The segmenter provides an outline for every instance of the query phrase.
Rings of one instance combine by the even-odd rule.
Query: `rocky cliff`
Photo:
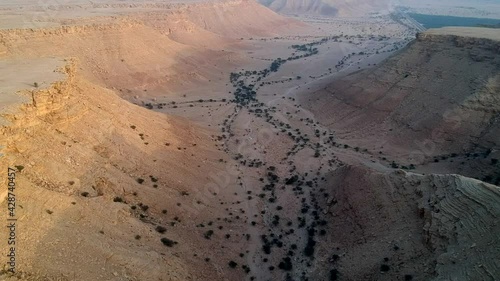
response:
[[[337,170],[328,177],[330,197],[324,201],[332,218],[327,240],[321,246],[321,251],[330,262],[320,266],[334,268],[338,271],[339,280],[495,280],[500,268],[493,258],[500,254],[497,246],[500,242],[497,234],[500,229],[497,219],[500,214],[500,187],[457,175],[423,175],[399,171],[383,173],[360,167],[347,166]]]
[[[209,280],[218,279],[216,271],[199,272],[196,268],[204,262],[188,261],[201,245],[188,249],[199,242],[185,240],[180,233],[171,229],[167,236],[153,230],[159,225],[165,225],[176,216],[188,219],[192,215],[202,219],[193,208],[183,209],[180,204],[185,200],[209,200],[202,189],[209,176],[225,166],[218,161],[226,156],[215,147],[216,142],[209,136],[215,132],[201,128],[182,118],[168,116],[128,103],[109,90],[90,82],[80,74],[77,61],[69,61],[62,70],[66,78],[47,87],[24,91],[31,98],[15,112],[1,115],[11,122],[0,129],[2,161],[0,167],[6,171],[9,166],[16,170],[17,223],[22,227],[17,236],[17,258],[19,262],[14,279],[33,280],[110,280],[124,278],[135,280],[154,280],[168,277],[172,280],[202,279]],[[168,251],[161,239],[166,237],[177,244],[175,251]],[[1,192],[2,201],[7,197],[7,188]],[[2,239],[7,239],[8,232],[1,232]],[[3,211],[1,218],[6,219],[7,213]],[[211,213],[210,208],[204,208],[205,213]],[[178,253],[185,253],[185,258],[180,257]],[[182,196],[189,193],[192,197]]]
[[[460,29],[429,31],[418,35],[416,40],[405,49],[376,67],[341,78],[317,93],[317,99],[310,99],[310,107],[323,122],[330,125],[341,139],[348,140],[354,145],[368,149],[372,156],[385,163],[395,161],[395,166],[402,165],[407,167],[411,164],[421,166],[423,172],[459,173],[498,184],[500,179],[495,159],[499,158],[500,121],[498,115],[500,111],[500,71],[499,40],[495,29]]]

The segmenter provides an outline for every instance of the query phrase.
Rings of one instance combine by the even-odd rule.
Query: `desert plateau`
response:
[[[95,0],[0,1],[0,200],[0,219],[4,225],[0,233],[0,280],[226,281],[439,280],[500,281],[500,1],[330,0]]]

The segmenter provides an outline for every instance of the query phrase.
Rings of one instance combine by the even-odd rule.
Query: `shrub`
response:
[[[88,197],[89,193],[87,192],[83,192],[82,191],[81,196],[86,197]]]
[[[137,181],[140,185],[141,184],[144,182],[144,179],[140,178],[138,178]]]
[[[283,270],[287,271],[291,271],[292,269],[292,265],[290,257],[286,257],[279,263],[278,267]]]
[[[123,199],[122,198],[117,196],[118,197],[114,197],[113,202],[123,202]]]
[[[483,181],[488,182],[492,182],[493,178],[491,175],[488,175],[484,177],[483,180]]]
[[[208,230],[208,231],[204,233],[204,237],[207,239],[210,239],[211,237],[214,233],[214,231],[212,230]]]
[[[165,238],[161,238],[161,242],[166,246],[168,247],[172,247],[176,244],[178,244],[177,242],[170,239],[163,237]]]
[[[158,226],[154,229],[158,232],[161,233],[165,233],[167,229],[165,227],[161,226]]]
[[[263,245],[263,249],[264,253],[269,255],[271,252],[271,245],[267,243]]]
[[[228,263],[229,267],[234,268],[236,268],[238,264],[236,262],[232,261],[231,261]]]
[[[333,269],[331,270],[330,271],[330,278],[329,280],[331,281],[338,280],[338,275],[339,273],[337,269]]]
[[[384,264],[382,264],[380,268],[380,271],[385,272],[389,271],[390,267],[388,265]]]
[[[310,257],[314,255],[314,247],[316,243],[312,237],[310,236],[308,239],[308,240],[307,244],[304,250],[304,255]]]

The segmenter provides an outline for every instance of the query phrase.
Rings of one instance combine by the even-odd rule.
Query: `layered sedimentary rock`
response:
[[[399,171],[384,173],[374,171],[364,167],[346,166],[335,171],[329,178],[331,197],[324,201],[332,217],[328,240],[321,246],[324,251],[335,255],[333,264],[326,265],[339,271],[340,279],[351,280],[404,280],[405,276],[411,276],[415,280],[494,280],[500,269],[494,258],[500,254],[497,246],[500,242],[497,234],[500,229],[497,218],[500,214],[500,187],[458,175],[423,175]]]

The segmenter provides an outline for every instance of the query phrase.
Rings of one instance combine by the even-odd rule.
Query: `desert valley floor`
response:
[[[5,172],[0,220],[7,221],[9,197],[16,196],[16,274],[9,273],[9,257],[2,252],[2,280],[422,280],[498,280],[500,248],[500,162],[500,31],[492,28],[447,28],[427,30],[402,12],[369,13],[346,8],[340,17],[281,15],[251,0],[203,1],[76,1],[41,6],[34,1],[0,3],[1,170],[15,167],[17,188],[10,193]],[[7,245],[10,233],[2,230],[0,238]]]

